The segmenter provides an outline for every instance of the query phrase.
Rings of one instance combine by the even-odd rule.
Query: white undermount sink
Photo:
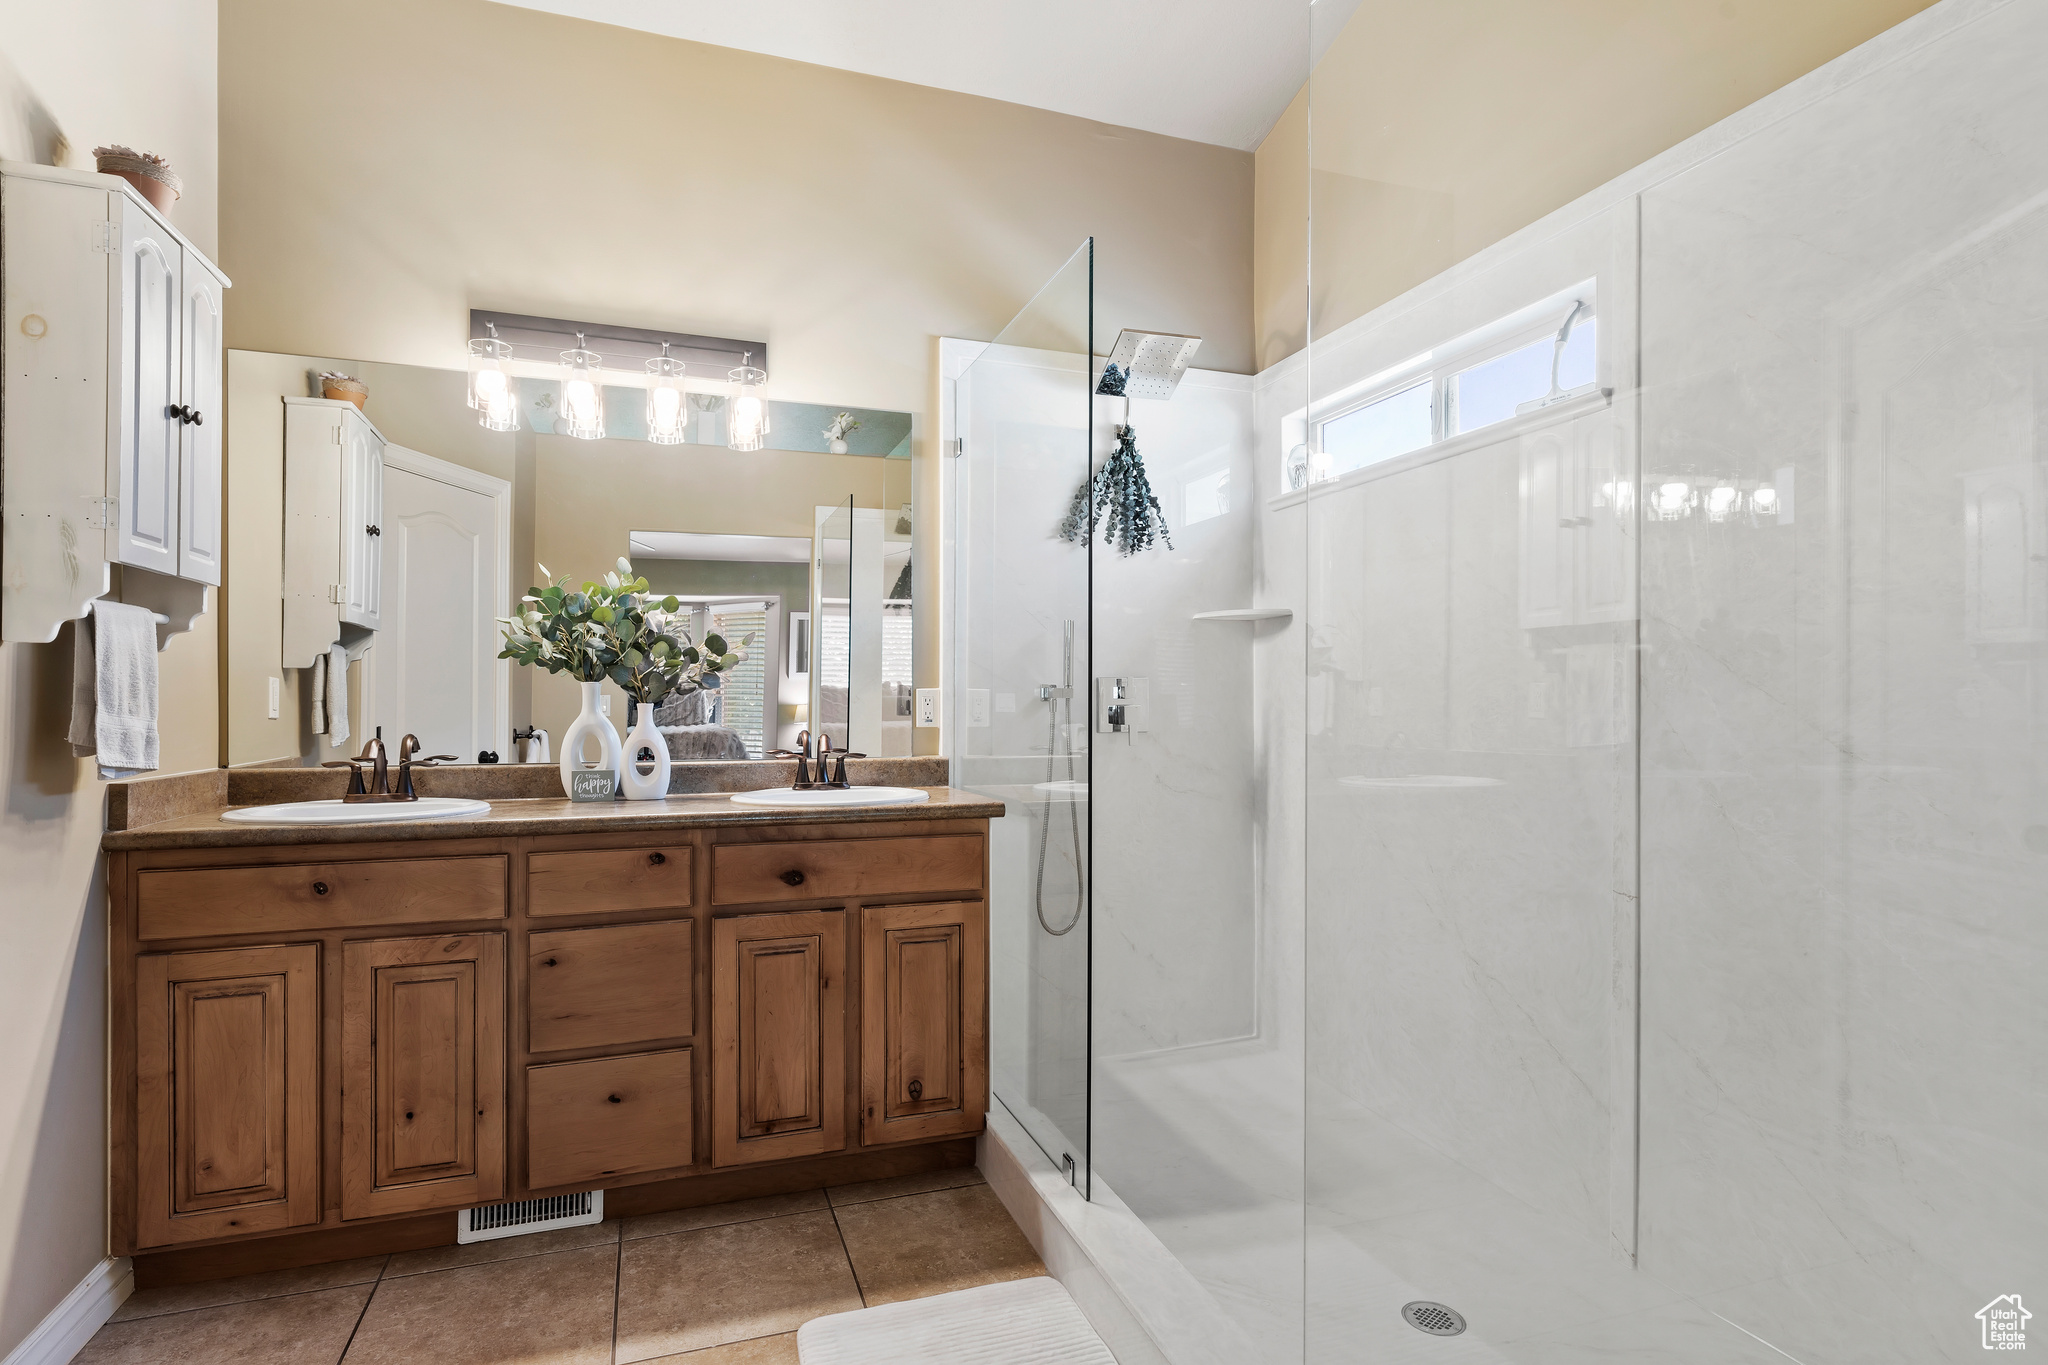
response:
[[[422,797],[416,801],[349,803],[339,799],[319,800],[239,808],[224,812],[221,817],[224,822],[299,826],[394,822],[480,815],[491,810],[488,802],[479,799]]]
[[[929,794],[925,789],[885,786],[809,789],[770,789],[733,793],[731,801],[738,805],[783,808],[824,807],[843,807],[914,804],[929,801]]]

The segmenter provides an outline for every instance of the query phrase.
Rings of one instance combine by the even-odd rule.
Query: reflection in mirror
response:
[[[619,401],[604,387],[606,439],[572,439],[527,411],[549,382],[512,375],[522,418],[507,431],[479,422],[466,371],[327,357],[229,351],[227,380],[229,499],[223,608],[228,762],[303,765],[354,754],[377,728],[474,761],[552,761],[581,700],[573,679],[500,660],[497,625],[525,592],[552,579],[598,580],[624,556],[654,593],[679,599],[672,623],[698,642],[715,633],[748,656],[708,692],[664,698],[655,718],[676,760],[757,759],[811,727],[868,754],[909,754],[911,413],[771,397],[766,448],[736,452],[706,423],[673,445],[647,441],[645,390]],[[601,688],[602,709],[622,735],[631,724],[626,697],[609,682]],[[717,394],[691,391],[692,412],[722,416]]]

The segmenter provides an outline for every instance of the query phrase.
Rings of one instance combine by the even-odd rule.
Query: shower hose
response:
[[[1071,723],[1071,700],[1070,696],[1047,701],[1049,722],[1048,761],[1035,891],[1035,909],[1040,926],[1051,936],[1064,936],[1076,927],[1084,911],[1086,878],[1082,873],[1082,853],[1077,794],[1073,789],[1074,759],[1070,739],[1066,751],[1068,788],[1065,793],[1069,810],[1077,881],[1073,914],[1061,927],[1055,928],[1047,918],[1044,905],[1045,872],[1055,793],[1053,786],[1059,749],[1059,738],[1064,728],[1070,735],[1070,725],[1062,727],[1062,714]]]

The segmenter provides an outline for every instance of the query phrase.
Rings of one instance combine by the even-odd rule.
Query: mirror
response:
[[[647,390],[603,383],[604,439],[564,436],[574,398],[562,380],[519,374],[508,385],[511,430],[480,426],[464,370],[233,349],[227,360],[227,562],[221,605],[226,678],[223,719],[230,763],[313,764],[357,752],[369,733],[418,734],[426,750],[516,763],[541,753],[528,737],[545,731],[548,761],[582,701],[574,680],[498,659],[499,618],[549,574],[580,585],[628,559],[653,593],[678,599],[667,624],[699,643],[716,634],[747,655],[710,690],[664,698],[655,715],[675,761],[758,759],[809,729],[871,756],[912,754],[914,513],[912,413],[770,397],[763,449],[728,449],[730,405],[719,392],[690,391],[679,443],[646,440]],[[622,736],[631,723],[627,698],[607,681],[601,701]]]

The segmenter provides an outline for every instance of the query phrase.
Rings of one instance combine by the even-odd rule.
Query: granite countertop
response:
[[[337,769],[257,766],[155,776],[110,784],[103,850],[115,851],[324,844],[605,833],[718,826],[885,822],[999,818],[1006,812],[1003,801],[948,787],[949,765],[944,758],[850,759],[847,772],[854,785],[921,787],[931,795],[927,802],[907,805],[824,808],[773,808],[733,805],[733,792],[788,786],[796,774],[793,761],[677,763],[668,797],[658,801],[571,802],[563,796],[560,774],[553,765],[461,765],[415,769],[421,796],[471,797],[490,801],[490,812],[473,817],[330,826],[296,826],[224,823],[220,815],[230,808],[341,797],[348,779]]]
[[[776,824],[863,823],[948,819],[988,819],[1004,815],[1004,803],[945,787],[933,787],[927,803],[889,806],[781,809],[734,805],[726,792],[674,794],[662,800],[579,804],[560,797],[494,800],[488,813],[473,817],[337,826],[288,826],[223,823],[218,809],[188,814],[104,835],[103,848],[109,851],[295,845],[596,833]]]

